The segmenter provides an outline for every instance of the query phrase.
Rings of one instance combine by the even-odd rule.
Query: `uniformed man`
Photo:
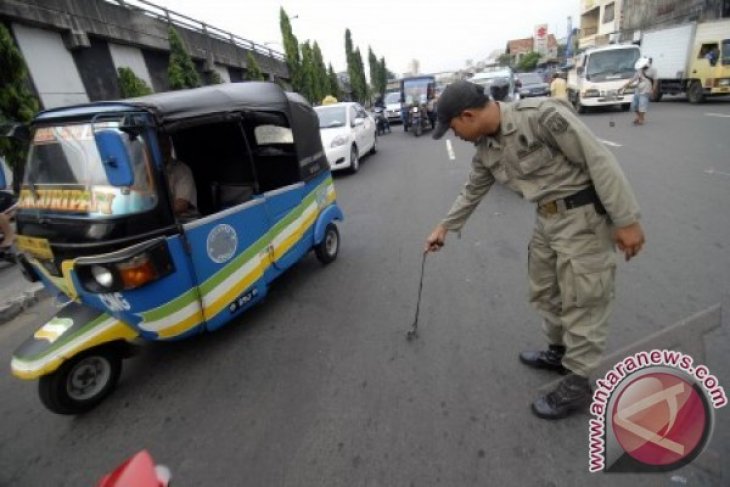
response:
[[[633,193],[615,158],[575,115],[567,103],[551,99],[530,99],[510,104],[490,101],[480,86],[462,80],[448,86],[441,96],[435,138],[441,138],[450,127],[462,140],[474,142],[477,150],[467,183],[444,220],[428,236],[424,251],[437,251],[443,246],[448,231],[459,231],[496,180],[537,204],[535,229],[529,246],[528,267],[530,300],[543,319],[543,327],[549,344],[547,351],[521,352],[520,359],[526,365],[567,374],[553,391],[536,399],[532,405],[533,413],[542,418],[562,418],[590,404],[591,394],[588,377],[598,364],[605,345],[610,304],[613,297],[616,244],[627,260],[637,255],[644,243],[644,235],[639,222],[639,208]]]

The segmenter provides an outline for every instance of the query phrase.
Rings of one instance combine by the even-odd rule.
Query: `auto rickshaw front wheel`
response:
[[[60,366],[55,372],[41,377],[39,381],[39,396],[44,406],[54,413],[66,415],[82,414],[92,409],[114,390],[120,377],[122,356],[117,348],[110,346],[101,346],[84,352],[72,358]]]
[[[323,240],[319,244],[315,246],[315,252],[316,256],[321,263],[325,265],[334,261],[337,257],[340,245],[339,233],[337,227],[334,223],[329,223],[326,228]]]

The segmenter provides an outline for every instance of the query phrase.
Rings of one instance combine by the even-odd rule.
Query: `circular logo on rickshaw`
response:
[[[238,243],[237,234],[234,228],[226,224],[219,224],[212,229],[207,238],[207,243],[206,247],[209,258],[214,262],[220,264],[226,262],[232,258],[235,253]]]

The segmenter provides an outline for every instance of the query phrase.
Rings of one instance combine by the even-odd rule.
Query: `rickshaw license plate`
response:
[[[37,258],[46,259],[53,259],[53,254],[49,243],[47,239],[23,236],[21,235],[17,235],[15,244],[18,249],[31,255]]]

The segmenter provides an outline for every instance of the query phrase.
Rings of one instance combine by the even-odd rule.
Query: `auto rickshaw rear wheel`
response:
[[[82,414],[92,409],[97,405],[113,391],[120,377],[122,357],[119,348],[107,345],[88,350],[72,358],[63,364],[54,372],[40,378],[39,383],[39,396],[44,406],[54,413],[66,415]]]
[[[334,223],[329,223],[326,228],[323,240],[319,244],[315,246],[315,253],[318,259],[322,264],[326,265],[334,261],[337,257],[340,244],[339,233],[337,227]]]

